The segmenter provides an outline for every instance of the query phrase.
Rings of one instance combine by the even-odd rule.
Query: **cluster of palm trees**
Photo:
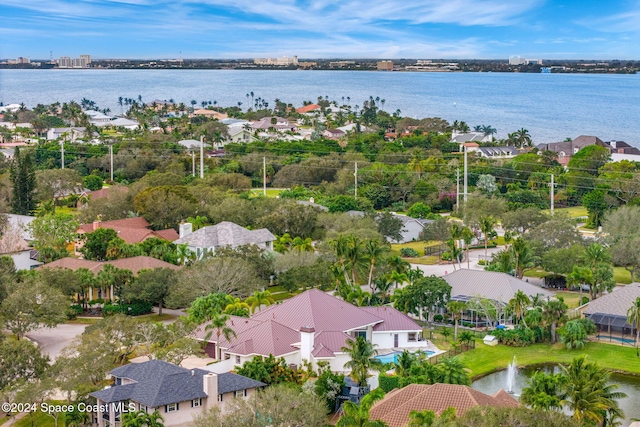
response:
[[[627,395],[616,391],[618,386],[610,383],[610,371],[600,367],[594,362],[589,362],[586,356],[582,355],[573,359],[569,366],[561,366],[561,372],[556,374],[549,374],[542,372],[537,372],[530,378],[528,387],[523,390],[521,397],[523,403],[535,409],[560,411],[565,408],[572,412],[573,418],[585,425],[601,425],[606,426],[619,425],[618,421],[624,418],[624,414],[617,401]]]
[[[164,427],[163,418],[156,409],[153,413],[149,413],[145,411],[139,410],[139,411],[123,413],[122,420],[121,427]]]
[[[528,129],[522,128],[512,133],[508,134],[508,137],[506,141],[508,145],[512,145],[518,148],[523,148],[532,146],[532,139],[530,135]]]
[[[293,251],[298,253],[305,252],[313,252],[314,250],[312,239],[308,237],[303,239],[302,237],[296,236],[295,238],[291,238],[290,233],[286,233],[281,236],[277,237],[274,243],[274,249],[275,251],[283,254],[287,252]]]

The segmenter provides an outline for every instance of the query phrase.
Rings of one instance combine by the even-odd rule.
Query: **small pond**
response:
[[[620,407],[625,412],[626,421],[621,422],[623,427],[629,426],[632,418],[636,418],[640,419],[640,378],[632,376],[617,374],[612,374],[611,378],[612,382],[619,385],[618,391],[626,393],[628,397],[619,401]],[[508,375],[508,371],[504,370],[486,376],[473,382],[472,387],[487,394],[492,395],[501,389],[507,389]],[[528,378],[537,370],[543,370],[549,373],[558,368],[551,365],[545,366],[519,368],[513,383],[513,391],[516,398],[520,395],[522,389],[526,387]]]

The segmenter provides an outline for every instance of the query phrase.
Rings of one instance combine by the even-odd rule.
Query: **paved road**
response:
[[[61,324],[54,328],[42,328],[31,332],[25,335],[37,343],[41,349],[43,353],[49,355],[53,361],[59,356],[63,348],[69,344],[74,338],[83,332],[87,325],[77,324]]]

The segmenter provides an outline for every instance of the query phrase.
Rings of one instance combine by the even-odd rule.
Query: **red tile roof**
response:
[[[151,237],[155,237],[170,241],[176,241],[179,237],[178,233],[172,229],[161,230],[155,231],[148,228],[151,225],[142,217],[136,217],[117,220],[98,222],[80,225],[77,231],[80,234],[93,232],[97,228],[113,229],[118,233],[118,237],[122,238],[127,243],[132,244],[139,243]]]
[[[408,425],[410,412],[414,410],[420,411],[432,410],[438,415],[451,406],[455,408],[458,416],[462,416],[465,412],[474,407],[479,406],[508,407],[516,407],[520,405],[517,400],[505,393],[498,392],[495,396],[490,396],[467,386],[447,384],[426,385],[422,384],[412,384],[404,388],[395,390],[387,394],[384,399],[375,404],[370,412],[370,419],[385,421],[389,427],[403,427]]]
[[[301,114],[303,114],[312,111],[318,110],[322,108],[320,105],[314,104],[310,104],[296,109],[297,112]]]
[[[180,267],[152,257],[144,256],[135,257],[103,262],[81,259],[66,257],[43,265],[39,268],[67,268],[75,271],[81,268],[85,268],[96,274],[103,268],[105,264],[110,264],[120,269],[126,269],[132,271],[133,275],[137,276],[138,272],[143,269],[168,268],[175,270],[179,269]]]

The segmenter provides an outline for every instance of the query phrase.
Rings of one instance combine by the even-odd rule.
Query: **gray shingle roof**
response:
[[[485,298],[497,301],[507,304],[519,290],[532,297],[539,294],[544,297],[551,297],[555,294],[551,292],[521,280],[505,273],[492,272],[477,270],[460,269],[442,277],[452,287],[451,294],[452,297],[461,296]]]
[[[212,226],[204,227],[186,236],[175,241],[174,244],[185,244],[195,247],[204,248],[226,246],[238,246],[248,244],[261,244],[276,240],[275,236],[267,229],[249,230],[236,224],[231,222],[224,221]]]
[[[617,288],[612,292],[590,302],[583,310],[584,314],[589,314],[602,313],[606,314],[626,317],[628,309],[634,304],[636,298],[640,297],[640,284],[636,283]]]
[[[203,389],[203,376],[211,373],[205,370],[197,369],[190,370],[170,363],[158,360],[151,360],[147,362],[130,364],[111,370],[112,377],[127,378],[136,382],[131,384],[112,386],[108,388],[91,393],[91,395],[107,403],[129,400],[154,408],[169,404],[207,397]],[[266,384],[242,376],[230,373],[218,374],[218,393],[224,393],[263,386]]]

